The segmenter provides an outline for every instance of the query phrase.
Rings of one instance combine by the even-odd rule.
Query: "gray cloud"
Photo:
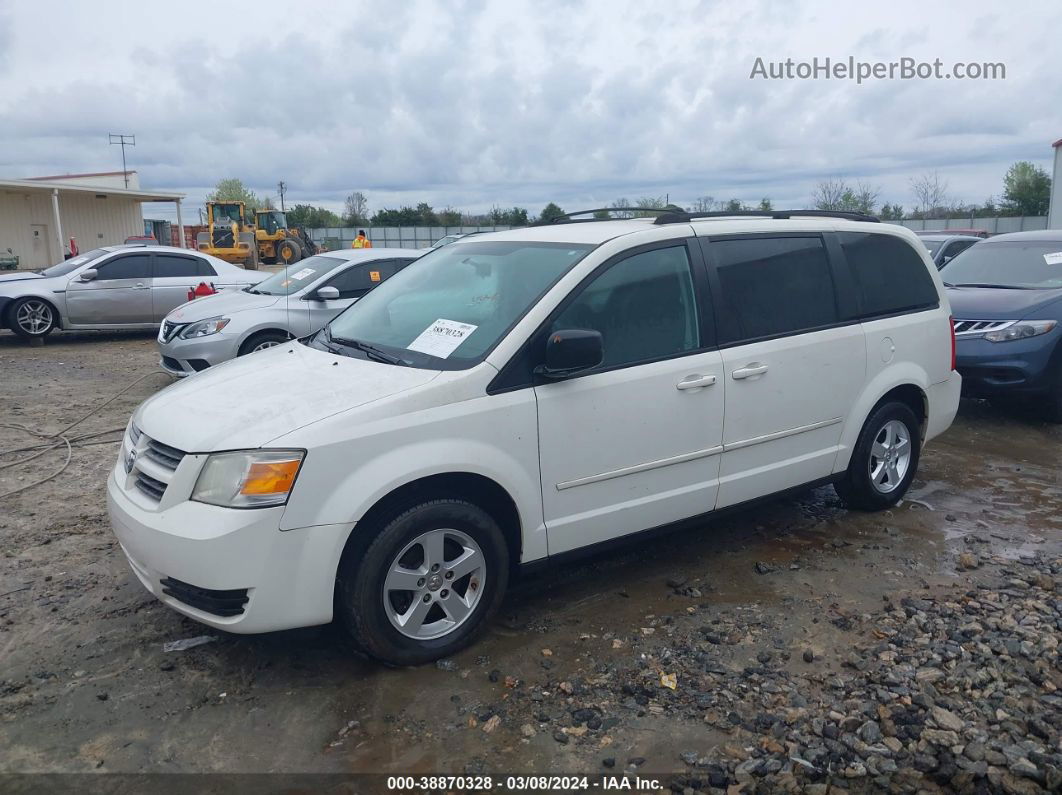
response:
[[[137,134],[130,160],[147,186],[188,191],[192,205],[222,176],[238,176],[260,192],[271,193],[280,178],[290,184],[290,199],[339,206],[346,192],[363,190],[374,208],[424,200],[475,210],[518,203],[535,211],[551,199],[570,207],[605,203],[619,196],[668,194],[682,203],[704,194],[755,200],[767,194],[779,205],[805,205],[818,178],[841,175],[881,185],[883,199],[911,204],[908,178],[927,170],[941,170],[956,195],[973,202],[999,192],[1002,174],[1015,158],[1047,163],[1051,141],[1062,135],[1056,113],[1062,84],[1052,53],[1062,8],[1048,1],[1015,15],[999,14],[989,2],[964,2],[962,14],[935,4],[900,2],[875,18],[863,9],[809,2],[725,4],[679,0],[666,6],[617,2],[470,2],[461,3],[302,3],[294,15],[289,4],[260,2],[250,17],[235,8],[188,9],[176,18],[166,6],[135,5],[136,28],[152,36],[130,36],[130,6],[108,1],[85,6],[12,3],[0,33],[0,172],[8,176],[105,169],[119,163],[117,151],[106,147],[108,131]],[[863,60],[925,59],[1006,62],[1005,82],[925,81],[749,80],[752,61],[850,56]],[[39,30],[66,46],[41,48]]]

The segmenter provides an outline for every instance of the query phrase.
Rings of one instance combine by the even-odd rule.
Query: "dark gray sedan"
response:
[[[180,248],[134,244],[99,248],[39,271],[0,274],[0,324],[26,338],[42,338],[55,329],[157,329],[163,318],[175,307],[188,301],[188,291],[204,281],[218,290],[246,287],[257,283],[270,274],[246,270],[211,256]]]

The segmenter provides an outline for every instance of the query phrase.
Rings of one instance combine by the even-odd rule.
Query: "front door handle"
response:
[[[679,390],[695,389],[710,386],[716,383],[716,376],[712,375],[695,375],[690,376],[676,384],[676,388]]]
[[[141,290],[145,289],[149,289],[148,286],[142,283],[136,283],[132,289]]]
[[[768,365],[754,362],[749,364],[742,368],[733,371],[732,376],[735,380],[739,380],[762,375],[768,371]]]

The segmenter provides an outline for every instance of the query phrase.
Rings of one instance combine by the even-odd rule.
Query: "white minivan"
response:
[[[948,302],[935,268],[913,232],[856,216],[792,211],[747,216],[671,213],[641,219],[558,223],[485,235],[434,250],[384,282],[314,335],[210,368],[149,398],[135,412],[107,488],[111,521],[134,573],[165,604],[212,627],[249,634],[326,623],[339,616],[363,651],[390,664],[417,664],[450,654],[467,643],[497,609],[511,574],[520,568],[789,490],[830,482],[850,507],[875,510],[895,505],[913,481],[923,443],[950,427],[961,392]]]

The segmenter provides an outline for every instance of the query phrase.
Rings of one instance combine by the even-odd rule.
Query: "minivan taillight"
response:
[[[951,371],[957,371],[956,352],[956,338],[954,317],[953,316],[949,318],[951,341]]]

